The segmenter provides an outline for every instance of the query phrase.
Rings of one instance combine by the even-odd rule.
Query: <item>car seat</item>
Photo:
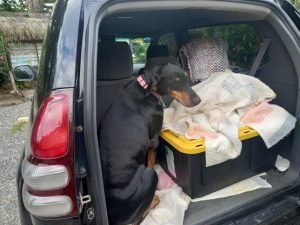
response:
[[[169,56],[169,52],[168,47],[167,45],[158,45],[152,44],[148,47],[147,51],[146,56],[147,59],[151,58],[160,57],[164,57]]]
[[[131,75],[133,68],[133,64],[132,55],[128,42],[116,42],[112,40],[107,40],[99,43],[98,52],[98,60],[97,83],[97,124],[99,128],[99,126],[110,106],[117,90],[124,87],[131,79]]]
[[[227,53],[228,47],[227,43],[220,39],[211,38],[207,39],[198,37],[191,40],[181,47],[179,51],[180,58],[180,62],[183,68],[187,71],[191,84],[195,84],[200,82],[208,78],[212,73],[219,72],[223,72],[229,68],[229,62]]]
[[[168,46],[166,45],[161,45],[151,44],[148,48],[146,54],[146,60],[145,67],[140,69],[138,73],[138,74],[142,74],[144,72],[145,68],[152,68],[153,66],[163,64],[173,60],[171,59],[169,59],[169,53]],[[174,59],[173,62],[175,62]]]

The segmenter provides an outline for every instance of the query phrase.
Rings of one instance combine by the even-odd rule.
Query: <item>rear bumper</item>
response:
[[[18,205],[21,225],[73,225],[82,225],[82,224],[79,217],[65,218],[57,218],[53,219],[39,218],[32,216],[26,209],[23,202],[22,193],[24,181],[22,177],[21,169],[23,160],[24,158],[24,151],[23,151],[20,158],[18,165],[17,178],[16,176],[17,189]]]
[[[20,220],[21,225],[27,225],[32,224],[31,216],[30,215],[26,209],[23,203],[22,196],[22,192],[23,184],[24,182],[21,174],[21,170],[22,164],[24,157],[24,150],[23,150],[18,163],[17,178],[16,176],[17,192],[18,204]]]
[[[78,217],[69,218],[59,219],[42,219],[40,218],[32,217],[32,224],[35,225],[82,225]]]

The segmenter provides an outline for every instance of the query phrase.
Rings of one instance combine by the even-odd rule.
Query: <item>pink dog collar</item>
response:
[[[149,85],[148,84],[145,80],[144,75],[140,74],[141,75],[138,75],[136,79],[140,86],[146,90],[147,89]],[[162,96],[161,96],[156,92],[152,91],[151,94],[158,99],[158,103],[164,108],[166,108],[166,107],[163,101]]]
[[[148,85],[148,84],[145,80],[144,76],[142,75],[138,75],[137,77],[137,81],[141,87],[144,87],[142,88],[147,89]]]

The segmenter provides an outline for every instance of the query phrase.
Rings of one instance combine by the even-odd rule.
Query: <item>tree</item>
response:
[[[4,41],[2,36],[0,36],[0,87],[4,86],[8,81],[8,79],[10,79],[13,90],[11,93],[19,94],[20,95],[24,96],[21,91],[19,91],[13,77],[12,71],[10,70],[11,66],[11,64],[9,54],[5,46]]]
[[[292,0],[290,1],[299,11],[300,9],[300,0]]]
[[[0,11],[18,12],[22,12],[26,11],[25,8],[25,4],[24,6],[23,1],[19,0],[20,1],[12,0],[2,0],[2,3],[0,5]]]
[[[42,9],[44,8],[43,5],[43,0],[26,0],[26,3],[28,10],[29,13],[41,13],[45,10]]]
[[[8,74],[9,68],[7,60],[7,55],[6,50],[4,44],[3,38],[4,37],[0,36],[0,88],[6,84],[7,83],[9,78]]]
[[[132,43],[132,51],[134,55],[133,61],[135,62],[133,63],[145,63],[146,59],[146,55],[147,49],[149,45],[149,43],[145,43],[143,39],[141,38],[136,38],[138,39],[133,39],[129,41]]]

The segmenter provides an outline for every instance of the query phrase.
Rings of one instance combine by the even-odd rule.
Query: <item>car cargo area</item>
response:
[[[165,56],[175,58],[185,70],[180,55],[180,49],[194,37],[223,39],[228,47],[229,68],[234,72],[248,75],[265,39],[271,40],[264,53],[254,76],[268,86],[276,93],[276,98],[270,102],[282,107],[299,120],[299,95],[298,86],[300,73],[299,54],[299,48],[289,31],[270,6],[252,3],[240,3],[211,1],[177,2],[170,3],[162,1],[159,7],[150,2],[130,3],[121,3],[109,6],[102,12],[104,16],[100,22],[98,38],[98,61],[107,56],[106,63],[112,63],[117,70],[130,71],[130,62],[122,62],[120,53],[113,48],[106,49],[102,43],[117,42],[128,42],[131,48],[133,60],[133,69],[131,74],[109,77],[111,72],[99,69],[101,65],[97,63],[97,124],[99,128],[115,91],[129,82],[142,72],[146,65],[150,54],[160,57]],[[287,191],[299,184],[300,160],[300,147],[299,126],[297,122],[295,129],[275,145],[269,149],[256,131],[243,127],[246,136],[241,138],[242,142],[242,152],[238,157],[209,167],[205,167],[205,140],[195,143],[195,150],[189,150],[189,145],[165,134],[161,134],[157,151],[157,161],[172,179],[192,198],[199,198],[235,183],[261,173],[267,173],[261,177],[273,187],[259,189],[229,197],[203,201],[191,202],[185,212],[184,221],[185,225],[231,224],[227,221],[238,221],[243,224],[239,218],[249,214],[285,195]],[[290,167],[282,173],[274,166],[278,155],[290,160]],[[155,45],[165,47],[151,53],[147,49]],[[164,99],[165,105],[170,106],[170,99]],[[166,54],[163,49],[169,49]]]

